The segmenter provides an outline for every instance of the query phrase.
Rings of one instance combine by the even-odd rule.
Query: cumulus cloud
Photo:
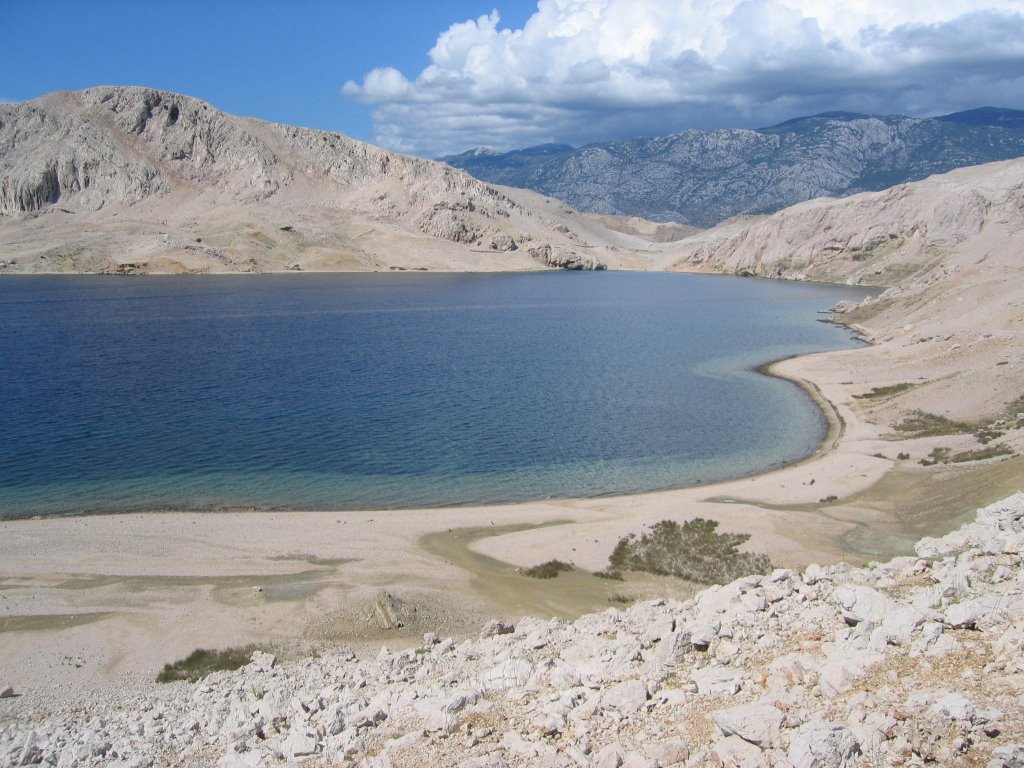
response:
[[[346,97],[374,106],[375,142],[391,148],[433,157],[482,145],[505,149],[552,141],[578,144],[637,135],[656,135],[691,128],[758,127],[799,115],[836,109],[880,113],[934,114],[988,104],[1024,107],[1024,11],[1020,0],[564,0],[539,0],[537,10],[520,29],[501,28],[499,11],[453,25],[440,35],[429,53],[430,65],[412,78],[393,68],[374,69],[359,83],[349,80],[341,90]]]

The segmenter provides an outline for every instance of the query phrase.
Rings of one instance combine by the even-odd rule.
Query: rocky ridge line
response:
[[[494,621],[477,638],[459,642],[427,634],[420,647],[396,652],[385,647],[373,658],[358,658],[346,648],[285,665],[263,651],[237,672],[217,673],[196,684],[175,683],[141,696],[67,712],[22,711],[17,696],[0,701],[0,757],[4,765],[112,766],[191,765],[355,765],[372,768],[432,765],[486,768],[521,766],[582,766],[639,768],[717,766],[825,768],[884,765],[986,765],[992,768],[1019,766],[1024,757],[1024,492],[977,512],[976,520],[943,537],[919,541],[915,555],[864,565],[809,566],[802,574],[784,568],[705,590],[687,602],[655,600],[566,621],[523,619],[514,627]]]

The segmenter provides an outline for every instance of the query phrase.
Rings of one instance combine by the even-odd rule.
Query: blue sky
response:
[[[929,116],[985,105],[1024,108],[1024,0],[466,0],[292,1],[0,0],[0,100],[21,101],[52,91],[106,84],[144,85],[197,96],[230,113],[341,132],[394,149],[433,157],[481,146],[507,149],[554,141],[577,145],[638,135],[661,135],[689,128],[756,127],[826,110]]]
[[[372,107],[342,96],[340,89],[347,80],[359,80],[375,67],[392,66],[415,74],[429,63],[427,52],[451,24],[492,12],[495,0],[388,0],[381,2],[278,0],[206,0],[0,0],[0,100],[21,101],[59,90],[73,90],[98,85],[142,85],[188,94],[208,101],[230,113],[341,132],[366,140],[373,139]],[[535,0],[501,3],[503,17],[521,25],[536,8]]]

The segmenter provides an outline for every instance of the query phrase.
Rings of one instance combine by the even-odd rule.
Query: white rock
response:
[[[844,726],[820,720],[814,720],[802,726],[790,735],[790,743],[788,758],[795,768],[851,768],[860,764],[860,747],[853,733]]]
[[[682,632],[683,636],[688,638],[690,643],[699,650],[703,650],[708,648],[718,635],[718,627],[710,624],[695,624],[684,627]]]
[[[973,703],[960,694],[956,693],[950,693],[940,699],[932,705],[932,711],[952,720],[972,722],[977,718],[977,711]]]
[[[883,618],[881,628],[887,642],[896,645],[905,645],[911,642],[914,630],[924,622],[926,617],[923,612],[911,606],[903,606],[894,609]]]
[[[293,730],[288,735],[283,742],[281,746],[282,753],[288,758],[293,759],[299,757],[315,754],[317,750],[317,739],[315,733]]]
[[[894,601],[889,597],[869,587],[858,585],[843,585],[835,591],[834,598],[844,611],[844,619],[856,623],[865,621],[879,624],[897,608]]]
[[[508,764],[504,759],[497,755],[492,754],[483,756],[470,758],[462,761],[458,763],[458,768],[509,768]]]
[[[699,765],[720,765],[738,768],[769,768],[769,762],[761,749],[737,736],[721,738],[712,745],[711,750],[717,757],[719,762],[700,762]]]
[[[699,693],[703,695],[731,695],[739,692],[742,685],[742,674],[736,670],[720,667],[708,667],[691,671],[691,679],[696,685]]]
[[[619,768],[623,765],[625,758],[623,751],[618,743],[614,743],[606,746],[600,750],[595,757],[593,763],[594,768]]]
[[[488,670],[483,676],[481,682],[484,690],[501,690],[524,687],[529,680],[533,672],[533,666],[527,661],[523,659],[514,659],[499,664]]]
[[[251,654],[251,665],[257,670],[263,672],[271,671],[277,664],[277,658],[273,654],[257,650]]]
[[[944,621],[946,625],[952,628],[970,628],[974,626],[981,615],[980,607],[973,601],[966,601],[951,605],[946,610],[944,614]]]
[[[619,711],[622,715],[632,714],[643,709],[648,699],[648,692],[646,686],[640,680],[628,680],[612,685],[602,693],[601,702],[604,707],[610,707]]]
[[[515,630],[515,626],[496,619],[492,619],[485,624],[480,633],[480,638],[485,638],[499,635],[512,634]]]
[[[781,711],[768,703],[752,703],[717,711],[712,714],[712,719],[724,736],[738,736],[744,740],[762,749],[774,746],[778,739],[784,717]]]

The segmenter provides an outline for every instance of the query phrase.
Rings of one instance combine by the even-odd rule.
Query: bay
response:
[[[819,322],[818,310],[869,295],[868,289],[703,275],[543,272],[523,274],[341,274],[254,276],[31,276],[0,280],[0,517],[156,509],[379,509],[627,493],[682,486],[751,474],[804,457],[823,439],[825,420],[806,394],[793,384],[756,373],[756,365],[785,356],[857,345],[846,329]]]

